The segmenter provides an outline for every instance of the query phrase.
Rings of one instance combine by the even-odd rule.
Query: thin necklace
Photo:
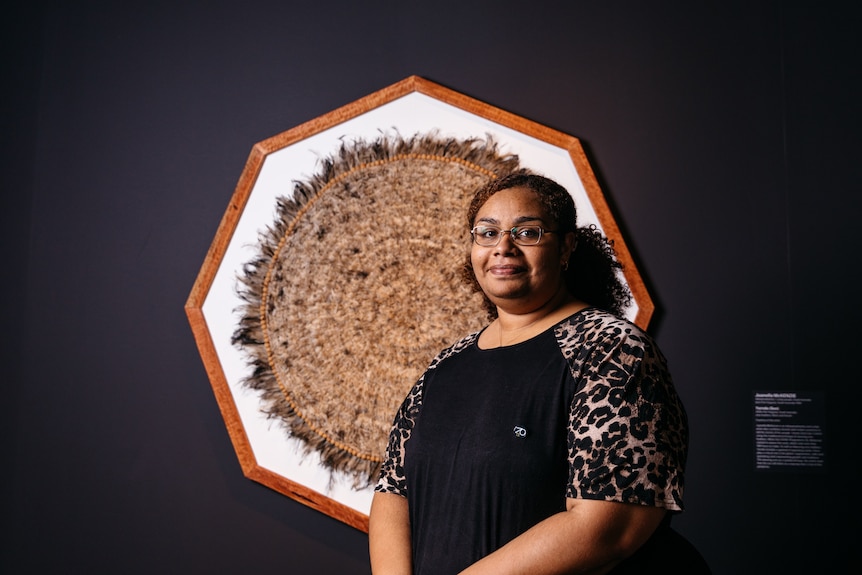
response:
[[[544,316],[534,320],[528,324],[517,328],[511,331],[510,333],[515,334],[519,333],[529,328],[547,317],[548,316]],[[502,323],[498,317],[498,327],[499,343],[499,347],[503,347],[503,328]]]
[[[511,333],[516,334],[523,331],[544,320],[575,300],[572,298],[567,298],[552,311],[542,316],[523,326],[514,329]],[[497,319],[498,325],[499,347],[503,347],[503,329],[502,322],[499,317]]]

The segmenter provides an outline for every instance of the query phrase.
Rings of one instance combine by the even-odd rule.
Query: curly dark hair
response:
[[[499,178],[492,179],[476,191],[467,211],[467,229],[472,229],[478,212],[488,199],[497,192],[513,188],[525,188],[534,192],[549,215],[562,233],[572,232],[576,233],[576,247],[568,261],[568,266],[564,273],[567,288],[572,295],[589,304],[621,316],[632,299],[631,293],[620,277],[622,266],[616,258],[612,240],[608,239],[593,225],[578,228],[576,208],[572,197],[565,188],[549,178],[533,174],[526,170],[521,170]],[[469,252],[462,270],[462,278],[474,291],[481,292],[481,288],[475,277]],[[496,306],[485,296],[484,305],[490,321],[497,317]]]

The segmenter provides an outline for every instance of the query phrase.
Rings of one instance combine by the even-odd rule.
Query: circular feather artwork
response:
[[[259,391],[266,414],[282,423],[288,434],[301,440],[307,452],[317,452],[326,468],[347,474],[358,489],[375,482],[392,420],[405,394],[440,350],[486,323],[481,297],[459,278],[471,242],[465,217],[473,191],[490,179],[519,168],[517,157],[500,154],[494,140],[439,138],[434,133],[409,137],[383,135],[374,141],[358,140],[342,144],[337,152],[319,162],[317,174],[293,184],[293,192],[278,199],[274,223],[260,234],[257,257],[245,264],[241,278],[242,318],[232,340],[245,351],[252,369],[242,385]]]

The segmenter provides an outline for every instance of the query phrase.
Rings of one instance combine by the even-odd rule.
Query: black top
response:
[[[687,431],[684,411],[674,391],[663,360],[651,339],[635,326],[599,310],[589,309],[578,313],[526,342],[485,351],[477,347],[478,334],[473,334],[439,355],[410,393],[396,417],[378,490],[397,493],[408,497],[415,574],[454,574],[490,553],[550,515],[565,510],[567,496],[638,503],[680,510]]]

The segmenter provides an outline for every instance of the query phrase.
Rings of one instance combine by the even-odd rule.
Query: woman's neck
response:
[[[527,312],[512,311],[498,306],[498,316],[483,333],[483,341],[479,342],[481,347],[486,348],[507,346],[525,341],[537,335],[567,317],[585,308],[587,304],[576,299],[564,288],[559,291],[541,307]]]

